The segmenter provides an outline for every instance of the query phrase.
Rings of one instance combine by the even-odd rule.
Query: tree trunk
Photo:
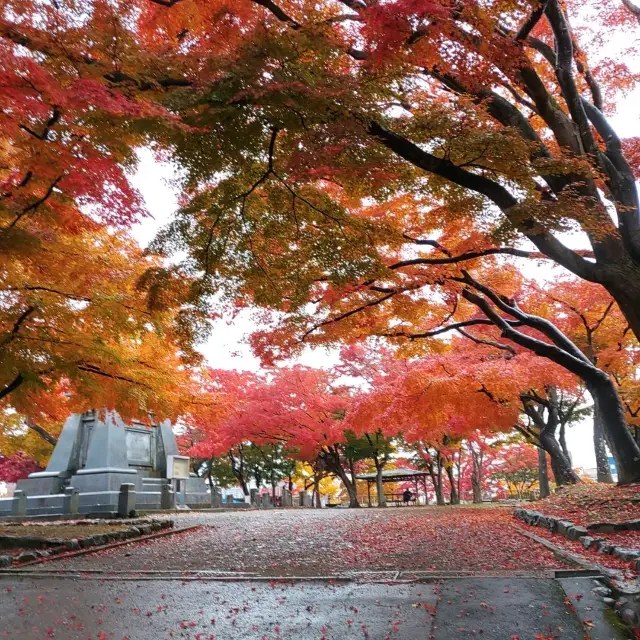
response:
[[[482,502],[482,461],[483,455],[482,451],[476,452],[470,445],[472,460],[472,471],[471,478],[473,497],[473,503],[478,504]]]
[[[607,453],[605,439],[599,413],[594,411],[593,438],[597,469],[597,481],[610,484],[614,482],[611,472]]]
[[[357,496],[355,481],[352,481],[346,473],[341,463],[339,451],[330,450],[325,452],[324,459],[328,470],[338,476],[348,492],[349,498],[349,508],[359,508],[360,506]]]
[[[348,493],[349,497],[349,508],[359,508],[360,506],[357,496],[357,491],[355,485],[348,477],[344,470],[340,469],[338,474]]]
[[[373,458],[376,469],[376,487],[378,499],[378,507],[387,507],[386,498],[384,492],[383,475],[382,477],[383,466],[380,462],[377,456]]]
[[[245,496],[249,496],[250,494],[247,483],[247,479],[245,476],[245,469],[243,456],[242,445],[240,445],[238,452],[238,460],[235,459],[231,449],[227,455],[231,468],[233,474],[236,478],[242,489]]]
[[[453,505],[460,504],[460,501],[456,486],[456,483],[453,471],[453,464],[449,464],[451,465],[446,465],[446,473],[449,480],[450,486],[450,504]]]
[[[444,498],[442,482],[442,469],[440,465],[436,463],[436,467],[434,470],[434,463],[430,462],[428,471],[434,487],[434,491],[436,498],[436,504],[440,506],[444,506],[446,504]]]
[[[462,447],[460,447],[458,454],[458,461],[456,462],[457,476],[457,489],[458,501],[462,500],[461,480],[462,474],[461,472],[462,468]]]
[[[566,457],[554,435],[544,428],[539,435],[540,446],[550,455],[555,479],[557,485],[562,486],[566,484],[575,484],[581,482],[579,477],[572,468],[570,462]]]
[[[566,441],[566,426],[563,422],[560,427],[559,436],[558,440],[562,450],[571,465],[571,457],[569,453]]]
[[[209,487],[210,487],[212,493],[213,493],[214,485],[212,474],[213,459],[212,457],[209,461],[208,478]]]
[[[250,494],[247,483],[241,471],[236,468],[232,467],[232,471],[237,480],[241,487],[245,496],[249,496]]]
[[[539,479],[540,497],[545,498],[550,495],[550,491],[546,453],[543,448],[539,447],[538,450],[539,472]]]
[[[525,410],[538,426],[540,430],[538,437],[539,446],[548,453],[551,459],[551,464],[555,479],[558,486],[580,482],[579,476],[573,471],[570,459],[566,451],[566,441],[563,448],[556,438],[556,432],[560,422],[559,401],[556,387],[549,386],[547,390],[550,402],[547,407],[548,414],[546,421],[542,418],[542,413],[534,409],[531,405],[525,406]]]
[[[312,503],[313,501],[314,508],[320,509],[322,507],[320,491],[320,487],[319,483],[315,483],[314,486],[314,493]]]
[[[563,473],[563,469],[558,462],[554,457],[550,456],[551,468],[554,480],[557,487],[565,486],[567,483],[565,478],[565,474]]]
[[[626,263],[621,270],[618,265],[613,265],[613,268],[609,269],[608,277],[604,278],[601,283],[609,292],[615,300],[629,324],[629,326],[640,342],[640,267],[636,264],[629,264],[628,257]]]
[[[320,474],[314,472],[313,481],[312,500],[312,504],[315,508],[319,508],[321,504],[320,501],[320,478],[321,480]]]
[[[617,391],[609,376],[603,372],[599,380],[587,384],[588,389],[594,400],[594,411],[597,416],[594,421],[598,421],[602,427],[602,431],[616,463],[619,484],[628,484],[640,481],[640,449],[628,429],[624,415],[624,410]]]

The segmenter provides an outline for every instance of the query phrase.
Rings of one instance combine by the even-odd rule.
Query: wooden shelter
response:
[[[417,496],[421,481],[427,503],[427,488],[426,479],[429,472],[413,469],[387,469],[382,471],[382,483],[411,482],[415,485],[415,495]],[[356,475],[356,480],[363,480],[367,482],[367,488],[368,506],[371,507],[371,484],[376,482],[377,474],[375,471],[374,472]],[[391,501],[396,502],[397,506],[403,500],[394,498],[396,494],[392,494]]]

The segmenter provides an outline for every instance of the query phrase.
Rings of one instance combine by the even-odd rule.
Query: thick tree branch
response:
[[[45,440],[45,441],[54,446],[57,444],[58,439],[53,436],[46,430],[42,427],[36,424],[30,419],[26,419],[25,422],[28,428],[32,430]]]
[[[26,321],[30,315],[37,309],[33,306],[28,306],[20,315],[15,322],[12,328],[8,334],[0,343],[0,349],[5,347],[8,344],[15,339],[21,327]]]
[[[476,318],[458,322],[431,330],[418,333],[409,333],[401,331],[377,334],[383,337],[403,337],[412,340],[428,338],[455,330],[459,331],[465,327],[481,325],[488,326],[496,324],[488,318]],[[511,326],[522,326],[521,322],[514,320],[506,320]]]
[[[623,241],[627,249],[636,260],[640,263],[640,204],[634,174],[623,152],[621,140],[602,112],[586,100],[582,99],[583,106],[590,121],[604,142],[606,150],[605,155],[608,162],[605,166],[608,177],[607,185],[616,203],[616,209],[618,216],[618,227]]]
[[[426,265],[453,264],[492,255],[512,255],[517,257],[530,258],[545,258],[547,257],[537,252],[523,250],[507,247],[500,247],[498,248],[492,248],[480,251],[470,251],[456,256],[452,256],[444,258],[418,258],[401,261],[387,266],[391,270],[396,270],[404,267],[418,265]]]
[[[519,202],[500,184],[482,176],[468,171],[459,167],[447,159],[437,157],[425,151],[407,139],[391,131],[375,121],[371,121],[368,125],[368,132],[389,149],[415,166],[442,177],[454,183],[480,194],[484,195],[497,205],[503,211],[507,211]]]
[[[590,361],[575,344],[549,321],[544,318],[525,313],[520,309],[514,301],[508,300],[504,297],[498,294],[486,286],[473,279],[469,273],[463,270],[463,276],[462,281],[483,294],[502,311],[517,319],[524,324],[538,330],[551,340],[556,346],[569,354],[574,358],[581,360],[585,363],[591,365]]]
[[[298,29],[302,26],[297,21],[287,14],[284,10],[271,0],[250,0],[253,2],[263,7],[273,14],[278,20],[289,25],[292,29]]]
[[[552,344],[547,343],[520,332],[515,329],[503,318],[493,308],[486,299],[474,293],[469,289],[464,289],[462,293],[463,297],[476,306],[500,329],[504,337],[529,350],[540,356],[547,358],[560,365],[587,381],[592,381],[596,383],[601,383],[604,374],[582,358],[578,358],[564,350]]]
[[[571,34],[568,22],[558,0],[549,0],[545,8],[545,12],[553,31],[556,40],[557,54],[556,76],[569,111],[577,127],[584,151],[594,158],[598,158],[598,149],[592,134],[589,124],[573,74],[574,52]]]
[[[532,12],[530,16],[521,27],[515,36],[515,40],[518,41],[526,39],[530,33],[535,27],[544,14],[548,0],[543,0],[540,4],[538,8]]]
[[[24,382],[24,376],[20,373],[9,383],[3,387],[0,391],[0,400],[4,398],[11,393],[16,389]]]

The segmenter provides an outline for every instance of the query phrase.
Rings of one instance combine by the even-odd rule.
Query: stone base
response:
[[[28,495],[49,495],[62,493],[64,480],[58,473],[52,474],[47,474],[44,472],[41,474],[31,474],[29,478],[18,480],[16,486],[16,490],[22,490]]]

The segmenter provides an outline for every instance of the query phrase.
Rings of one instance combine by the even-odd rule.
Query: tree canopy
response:
[[[611,122],[626,98],[639,88],[637,7],[630,1],[452,0],[322,0],[75,0],[63,4],[5,0],[0,15],[1,76],[0,118],[1,372],[0,400],[36,424],[72,407],[115,406],[128,415],[189,415],[199,456],[218,456],[243,442],[294,449],[308,463],[321,457],[338,475],[357,462],[347,439],[403,437],[439,453],[427,456],[448,472],[454,459],[451,447],[481,431],[494,434],[518,427],[528,439],[547,451],[567,481],[575,481],[557,436],[567,404],[591,395],[599,454],[611,448],[623,483],[640,480],[637,367],[640,332],[640,210],[636,181],[640,167],[640,138]],[[197,346],[214,316],[250,306],[261,310],[261,326],[249,339],[267,369],[259,374],[197,372]],[[145,252],[136,247],[128,231],[148,213],[130,178],[140,146],[175,164],[181,191],[180,209]],[[310,346],[351,347],[340,373],[275,365]],[[355,392],[339,375],[360,375],[367,392]],[[221,425],[218,441],[198,437]],[[356,352],[361,343],[380,350]]]

